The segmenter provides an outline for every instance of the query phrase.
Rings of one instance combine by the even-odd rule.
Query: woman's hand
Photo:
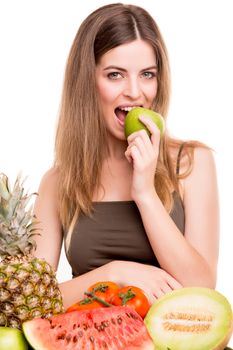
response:
[[[165,271],[157,267],[150,265],[127,261],[114,261],[110,263],[110,278],[119,285],[124,286],[132,285],[141,288],[146,294],[151,304],[157,299],[163,295],[175,289],[183,288],[181,284]]]
[[[140,121],[144,123],[149,130],[151,134],[150,138],[146,131],[142,130],[135,132],[128,137],[128,146],[125,155],[127,159],[133,166],[133,173],[131,193],[133,199],[135,199],[143,194],[147,193],[151,193],[154,189],[154,177],[156,170],[158,154],[159,154],[160,135],[160,131],[156,124],[148,118],[140,115]]]

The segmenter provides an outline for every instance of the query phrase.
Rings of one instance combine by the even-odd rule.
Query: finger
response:
[[[157,289],[153,291],[153,294],[156,299],[158,299],[164,295],[164,292],[159,288],[157,288]]]
[[[170,276],[171,277],[167,278],[167,283],[172,289],[172,290],[176,289],[180,289],[184,287],[175,279]]]
[[[144,291],[145,294],[151,306],[156,300],[156,297],[152,294],[154,293],[148,292],[146,292]]]
[[[150,119],[144,116],[140,116],[139,119],[143,124],[147,127],[151,134],[151,140],[152,144],[156,147],[158,147],[160,142],[160,131],[156,124]]]
[[[130,163],[134,162],[132,161],[137,161],[137,160],[141,162],[142,162],[142,158],[140,152],[135,144],[130,144],[132,145],[129,145],[125,153],[125,155],[127,159],[129,162]]]
[[[132,134],[128,137],[128,141],[129,145],[133,144],[134,143],[138,145],[143,153],[143,155],[149,154],[151,157],[155,157],[155,150],[149,137],[146,131],[145,130],[141,130],[137,132]]]
[[[140,117],[139,115],[139,120],[145,125],[150,132],[151,134],[159,132],[160,134],[160,131],[158,127],[155,122],[154,122],[149,118],[143,115],[141,115]]]
[[[153,145],[151,141],[151,139],[148,134],[145,130],[141,130],[140,132],[139,130],[138,136],[143,142],[148,151],[152,151],[150,152],[154,153],[154,150]]]
[[[125,153],[125,156],[129,163],[132,163],[132,158],[130,152],[131,151],[127,149]]]
[[[130,154],[133,160],[134,161],[138,161],[139,163],[137,164],[142,164],[143,160],[142,156],[137,146],[136,145],[132,145],[132,147],[130,147]]]
[[[140,135],[138,136],[133,140],[132,145],[135,145],[138,149],[140,153],[143,158],[147,156],[148,152],[147,148],[144,142],[144,141]],[[131,146],[131,145],[132,144],[128,145]]]
[[[161,286],[160,287],[164,294],[171,292],[173,289],[169,284],[165,283]]]
[[[145,129],[144,129],[134,132],[128,136],[127,141],[130,143],[136,138],[139,136],[146,137],[150,142],[150,138],[148,134]]]

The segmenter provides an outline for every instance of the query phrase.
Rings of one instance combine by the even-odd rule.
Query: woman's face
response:
[[[123,140],[125,139],[124,132],[124,122],[127,112],[134,107],[139,106],[150,108],[156,96],[157,90],[157,71],[155,54],[152,47],[146,41],[140,40],[136,40],[129,43],[121,45],[109,51],[102,56],[96,67],[96,78],[98,94],[103,116],[105,121],[108,132],[117,138]]]

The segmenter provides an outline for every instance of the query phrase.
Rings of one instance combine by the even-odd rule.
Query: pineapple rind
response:
[[[24,193],[23,182],[18,175],[12,190],[6,175],[0,173],[0,326],[6,326],[15,327],[20,329],[24,321],[37,317],[49,317],[64,311],[61,293],[57,283],[55,271],[45,260],[34,257],[31,252],[36,248],[34,236],[39,234],[38,222],[32,213],[32,207],[26,209],[33,194]]]
[[[0,263],[0,292],[0,326],[7,326],[21,328],[22,323],[27,320],[37,317],[42,317],[47,318],[60,313],[64,312],[62,298],[56,278],[55,272],[51,267],[44,259],[40,259],[30,255],[26,257],[24,255],[21,262],[20,257],[7,258]],[[34,277],[35,275],[38,277],[35,284]]]

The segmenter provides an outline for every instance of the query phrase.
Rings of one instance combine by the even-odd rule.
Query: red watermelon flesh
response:
[[[145,350],[154,350],[154,346],[145,326],[142,318],[131,308],[118,306],[80,311],[74,311],[69,313],[53,316],[50,320],[38,318],[28,321],[23,324],[23,331],[28,341],[35,350],[78,350],[82,349],[89,350],[134,350],[138,349]]]

